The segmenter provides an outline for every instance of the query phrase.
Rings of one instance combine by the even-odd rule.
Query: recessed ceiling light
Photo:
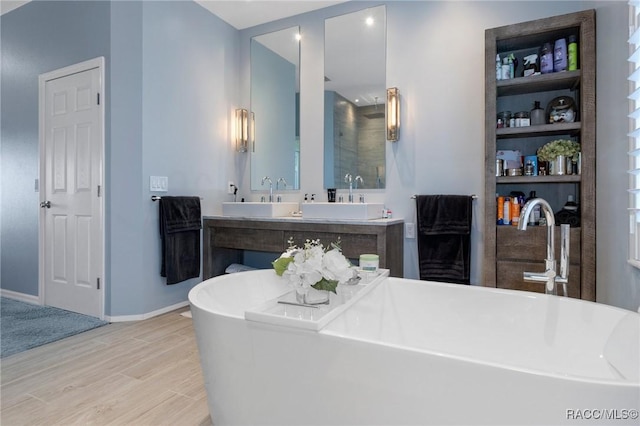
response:
[[[365,21],[366,25],[368,26],[372,26],[374,23],[374,18],[372,17],[367,17]]]

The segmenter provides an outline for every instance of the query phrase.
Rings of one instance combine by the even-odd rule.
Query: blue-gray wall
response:
[[[235,108],[250,106],[249,41],[251,36],[300,24],[302,36],[300,77],[301,191],[287,193],[288,199],[300,200],[304,193],[323,194],[323,135],[324,19],[384,2],[350,2],[238,32],[192,2],[113,2],[109,4],[78,2],[36,2],[1,16],[0,25],[2,49],[1,188],[1,288],[32,294],[37,292],[37,196],[32,187],[38,172],[37,123],[37,74],[97,56],[106,56],[109,115],[107,119],[107,315],[141,315],[185,300],[187,291],[197,280],[167,287],[159,276],[159,239],[157,233],[157,205],[149,201],[149,175],[169,176],[169,193],[202,195],[204,214],[220,214],[220,202],[229,200],[225,182],[235,179],[244,197],[258,199],[261,194],[249,191],[248,155],[234,154],[229,125]],[[387,190],[368,191],[368,200],[385,202],[395,215],[411,221],[415,214],[411,194],[441,192],[484,194],[484,29],[591,8],[597,9],[598,80],[597,239],[597,299],[601,302],[635,310],[640,304],[640,273],[626,263],[627,243],[627,99],[627,7],[624,1],[485,2],[389,1],[387,5],[387,87],[399,86],[402,96],[402,134],[400,142],[387,145]],[[484,211],[481,197],[474,212],[472,279],[478,284],[483,257],[482,230]],[[418,277],[416,240],[405,240],[405,275],[410,278]]]
[[[61,1],[57,2],[31,2],[1,17],[0,25],[1,75],[1,133],[0,146],[1,200],[0,233],[2,240],[0,279],[2,289],[33,295],[38,295],[38,237],[39,195],[35,190],[35,181],[39,176],[38,105],[38,75],[103,55],[109,65],[110,49],[110,3],[105,1]]]
[[[158,205],[150,200],[149,175],[169,176],[169,195],[200,195],[203,199],[203,211],[212,210],[226,193],[226,181],[233,176],[234,158],[229,133],[229,124],[238,94],[238,31],[193,2],[84,2],[34,1],[1,17],[2,76],[1,163],[2,176],[0,285],[2,289],[34,296],[38,295],[38,195],[34,190],[34,181],[38,176],[38,74],[100,56],[106,57],[106,177],[105,188],[106,280],[105,311],[108,316],[136,317],[184,302],[188,291],[200,280],[194,279],[168,287],[160,276],[160,240],[158,230]]]

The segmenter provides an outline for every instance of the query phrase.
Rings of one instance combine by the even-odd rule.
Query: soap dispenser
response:
[[[546,121],[545,112],[540,106],[540,102],[538,101],[534,101],[534,108],[531,110],[530,115],[531,125],[541,125],[546,124]]]

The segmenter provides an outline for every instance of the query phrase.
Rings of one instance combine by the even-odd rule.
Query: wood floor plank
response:
[[[154,425],[211,425],[192,320],[179,315],[183,309],[143,321],[113,324],[9,357],[0,364],[0,423],[4,426],[45,425]]]

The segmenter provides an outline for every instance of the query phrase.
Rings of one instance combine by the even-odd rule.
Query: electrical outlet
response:
[[[405,238],[410,239],[415,239],[416,237],[415,223],[405,223]]]
[[[230,194],[234,194],[235,186],[234,182],[232,181],[228,181],[227,189],[227,193]]]

